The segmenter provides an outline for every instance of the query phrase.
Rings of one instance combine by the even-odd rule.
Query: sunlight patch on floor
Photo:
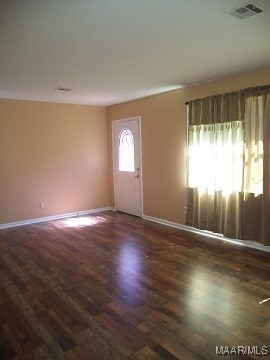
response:
[[[96,225],[97,224],[106,222],[106,219],[102,217],[97,216],[93,217],[86,216],[82,216],[80,217],[76,217],[67,219],[62,222],[63,223],[63,227],[67,227],[80,228],[80,227]]]

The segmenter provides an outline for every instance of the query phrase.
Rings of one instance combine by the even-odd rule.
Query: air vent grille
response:
[[[54,90],[58,91],[62,91],[67,92],[73,90],[71,88],[59,87]]]
[[[229,14],[241,20],[248,18],[255,15],[259,14],[263,12],[263,10],[259,8],[252,4],[248,4],[244,6],[233,10],[234,11],[230,11]]]

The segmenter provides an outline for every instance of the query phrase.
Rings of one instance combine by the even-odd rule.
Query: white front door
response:
[[[113,121],[113,140],[114,162],[114,178],[115,200],[115,208],[120,211],[139,216],[142,216],[142,183],[141,160],[140,126],[140,117],[133,118]]]

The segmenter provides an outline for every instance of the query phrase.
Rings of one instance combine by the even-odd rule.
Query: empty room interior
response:
[[[270,44],[270,2],[266,0],[245,1],[241,0],[93,0],[63,1],[1,0],[0,109],[0,359],[214,359],[223,358],[270,359]]]

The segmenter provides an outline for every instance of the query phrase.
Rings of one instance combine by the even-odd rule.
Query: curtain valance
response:
[[[210,96],[205,98],[199,99],[195,99],[188,102],[189,112],[189,125],[209,124],[226,122],[240,120],[244,119],[245,106],[245,102],[246,98],[250,97],[266,95],[270,93],[270,84],[265,86],[261,86],[243,89],[235,92],[226,93],[218,95]]]

